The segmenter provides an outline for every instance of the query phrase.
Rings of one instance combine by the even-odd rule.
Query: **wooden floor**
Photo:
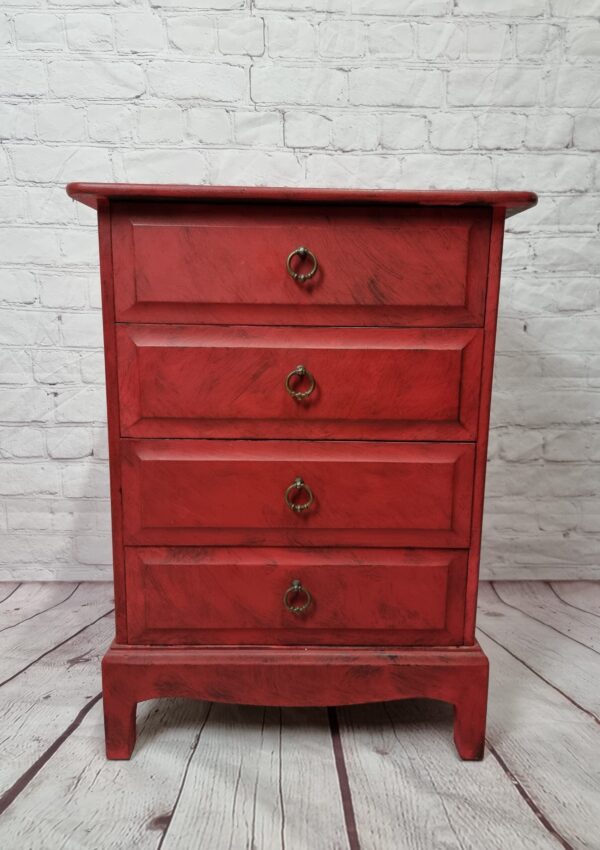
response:
[[[131,762],[106,762],[103,750],[99,660],[113,634],[111,586],[104,584],[0,584],[0,849],[5,850],[146,850],[328,850],[335,848],[370,850],[505,850],[600,847],[600,582],[498,582],[481,586],[479,619],[481,644],[490,657],[492,672],[486,758],[480,763],[460,763],[452,745],[450,706],[417,700],[335,710],[239,707],[180,700],[151,701],[138,706],[138,744]]]

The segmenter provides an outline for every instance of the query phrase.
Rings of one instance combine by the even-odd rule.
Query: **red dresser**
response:
[[[107,381],[117,638],[102,661],[107,757],[128,759],[134,746],[136,703],[162,695],[251,704],[321,706],[418,697],[442,699],[455,705],[455,743],[463,759],[482,758],[489,665],[474,636],[488,425],[504,218],[536,203],[535,194],[520,192],[375,192],[142,185],[69,184],[69,195],[98,210]]]

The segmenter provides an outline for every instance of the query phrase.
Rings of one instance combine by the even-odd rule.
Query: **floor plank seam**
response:
[[[556,597],[564,604],[570,607],[583,613],[585,613],[600,619],[600,615],[596,612],[583,608],[572,603],[566,600],[560,596],[553,585],[553,582],[549,581],[547,583],[549,587]]]
[[[510,769],[504,760],[498,753],[491,743],[486,739],[486,744],[489,751],[496,760],[500,767],[510,780],[526,804],[531,810],[544,828],[551,835],[558,841],[565,850],[576,850],[554,826],[548,818],[529,794],[516,776]]]
[[[199,742],[212,710],[214,703],[210,703],[209,707],[198,732],[195,739],[185,766],[180,786],[164,830],[155,849],[161,850],[166,837],[168,833],[179,803],[187,778],[190,766],[197,749]]]
[[[114,612],[114,608],[112,608],[91,622],[87,624],[64,640],[47,650],[24,667],[6,679],[0,682],[0,687],[12,681],[23,673],[25,672],[46,656],[75,638],[88,628],[94,625],[101,620]]]
[[[101,691],[86,703],[69,726],[65,730],[12,785],[0,798],[0,816],[13,803],[60,747],[80,725],[91,709],[98,703],[102,696]]]
[[[16,623],[0,628],[0,633],[16,627],[37,617],[63,604],[73,596],[80,586],[82,582],[76,583],[76,585],[65,598],[54,604],[46,608],[20,620]]]
[[[4,597],[0,600],[0,604],[1,604],[7,600],[22,586],[22,582],[17,584],[17,586]]]
[[[551,629],[555,632],[596,654],[600,654],[597,650],[550,624],[513,604],[506,602],[500,595],[494,586],[494,582],[490,582],[493,591],[501,603],[531,619]]]
[[[360,850],[360,845],[352,796],[340,732],[336,707],[328,707],[327,711],[335,763],[348,842],[349,850]]]
[[[483,635],[510,655],[546,684],[555,690],[575,707],[590,717],[596,724],[600,725],[600,718],[591,711],[582,706],[571,697],[529,665],[522,659],[493,637],[488,633],[479,625],[478,629]]]

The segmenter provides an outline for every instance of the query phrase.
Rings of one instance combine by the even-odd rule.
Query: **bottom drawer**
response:
[[[196,645],[234,644],[451,645],[462,643],[467,555],[466,550],[318,549],[307,550],[256,548],[129,547],[126,551],[127,615],[129,643]]]

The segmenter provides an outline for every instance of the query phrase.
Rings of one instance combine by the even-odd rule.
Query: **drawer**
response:
[[[463,636],[464,597],[467,557],[466,552],[438,550],[316,550],[134,547],[126,549],[127,611],[129,642],[163,644],[322,644],[437,645],[460,644]],[[299,581],[303,589],[287,593],[286,601],[290,607],[305,608],[297,613],[287,609],[283,596]]]
[[[469,546],[474,453],[474,443],[420,443],[181,440],[122,440],[121,444],[123,513],[125,544],[326,545],[460,547]],[[312,501],[306,510],[299,509]]]
[[[179,322],[207,324],[368,325],[481,325],[483,321],[491,213],[483,207],[453,208],[267,204],[149,204],[115,203],[112,213],[112,233],[117,321]],[[291,257],[289,272],[286,263],[291,253],[300,247],[310,250],[318,265],[312,278],[297,280],[290,273],[309,275],[315,269],[311,255]]]
[[[483,331],[471,329],[365,329],[212,327],[151,325],[119,325],[117,331],[121,432],[125,436],[150,437],[222,437],[471,440],[476,438]],[[308,370],[304,377],[291,374],[300,364]],[[291,394],[310,392],[304,399]]]

